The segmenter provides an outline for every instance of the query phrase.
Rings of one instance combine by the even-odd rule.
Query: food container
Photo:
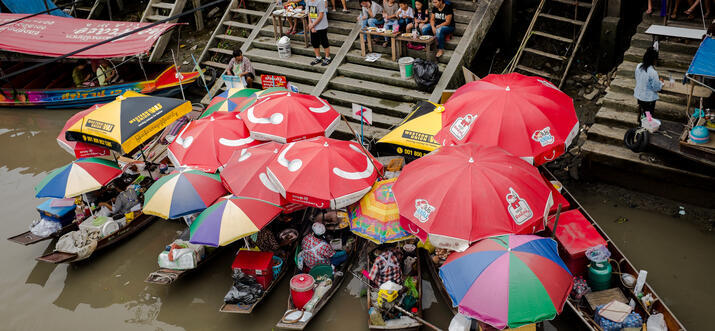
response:
[[[292,277],[290,281],[290,288],[292,301],[296,309],[302,309],[309,300],[313,297],[314,293],[314,289],[315,281],[313,277],[308,274],[299,274]]]
[[[237,253],[237,254],[232,264],[232,269],[237,270],[254,277],[260,285],[261,284],[264,290],[268,288],[273,279],[273,270],[272,263],[274,254],[271,252],[266,252],[242,250]]]

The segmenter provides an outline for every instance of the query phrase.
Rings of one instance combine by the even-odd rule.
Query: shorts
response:
[[[328,29],[324,29],[322,30],[316,30],[316,32],[311,32],[311,43],[314,49],[315,48],[320,48],[321,45],[324,49],[325,49],[329,47],[329,42],[327,34]]]

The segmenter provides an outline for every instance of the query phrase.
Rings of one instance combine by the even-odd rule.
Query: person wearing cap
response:
[[[303,260],[303,264],[306,269],[310,269],[321,264],[330,264],[330,259],[336,252],[325,239],[324,236],[326,229],[322,223],[316,222],[312,226],[312,232],[304,237],[301,244],[302,251],[301,253]]]

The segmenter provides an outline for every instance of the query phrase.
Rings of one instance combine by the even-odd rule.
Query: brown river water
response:
[[[218,309],[230,284],[230,265],[235,248],[225,250],[204,268],[168,287],[146,284],[143,279],[157,267],[156,256],[181,230],[181,224],[167,221],[158,221],[133,237],[81,263],[70,265],[54,265],[36,262],[34,258],[52,250],[54,242],[47,241],[26,247],[0,239],[0,330],[270,330],[284,312],[288,294],[287,279],[249,316],[219,313]],[[715,293],[712,280],[715,270],[712,257],[715,252],[715,235],[688,221],[689,216],[678,218],[635,208],[621,207],[615,197],[570,187],[588,210],[599,222],[634,264],[649,271],[648,280],[689,330],[712,330],[712,304]],[[33,188],[49,171],[71,161],[72,157],[57,145],[55,139],[64,122],[75,112],[66,110],[20,110],[0,109],[0,213],[3,225],[0,229],[0,237],[5,238],[26,231],[31,221],[37,217],[36,206],[42,201],[34,198]],[[311,324],[310,330],[367,330],[367,317],[364,299],[359,297],[361,285],[356,279],[348,279],[339,293]],[[447,305],[432,291],[427,275],[423,285],[425,292],[423,300],[426,319],[445,329],[451,317]],[[547,324],[546,329],[570,330],[578,328],[562,320]],[[630,220],[622,225],[613,221],[623,215]]]

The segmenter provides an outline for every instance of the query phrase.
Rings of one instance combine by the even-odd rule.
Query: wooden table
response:
[[[365,45],[366,40],[367,42],[367,47],[369,52],[373,53],[372,38],[374,36],[387,37],[390,39],[392,60],[396,61],[399,50],[397,48],[396,39],[401,33],[392,31],[386,32],[380,32],[368,30],[361,30],[359,35],[360,41],[361,53],[363,57],[366,56]]]
[[[431,38],[422,40],[419,37],[415,39],[411,37],[404,37],[401,35],[396,39],[400,42],[399,48],[399,52],[398,56],[402,56],[404,48],[404,54],[407,54],[406,46],[409,41],[413,44],[424,44],[425,48],[426,55],[426,59],[429,60],[431,59],[431,53],[433,46],[436,42],[436,38],[433,36],[428,36]]]
[[[308,37],[309,31],[307,30],[308,22],[308,16],[306,12],[298,13],[294,13],[293,11],[291,16],[287,16],[287,11],[280,14],[271,14],[272,18],[274,34],[274,39],[277,40],[283,35],[283,19],[294,18],[298,19],[301,21],[303,28],[304,44],[307,49],[309,46],[309,42]]]

